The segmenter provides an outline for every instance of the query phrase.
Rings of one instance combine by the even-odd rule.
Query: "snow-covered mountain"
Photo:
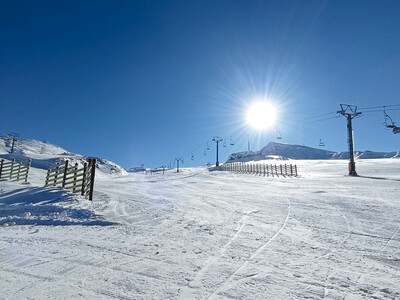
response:
[[[19,138],[15,143],[13,152],[11,154],[12,140],[7,137],[0,137],[0,158],[11,160],[14,159],[18,161],[22,161],[30,159],[32,160],[31,167],[42,169],[47,169],[51,166],[53,166],[59,162],[65,162],[65,160],[69,160],[70,164],[78,163],[80,167],[87,161],[88,156],[72,153],[60,147],[47,142],[30,139],[25,139]],[[124,168],[112,162],[102,158],[96,158],[97,162],[96,166],[99,171],[105,174],[112,174],[120,176],[128,174]]]
[[[280,159],[349,159],[349,152],[337,152],[315,148],[299,145],[295,145],[271,142],[259,151],[248,151],[231,154],[226,162],[239,162],[254,161],[279,158]],[[400,157],[400,151],[394,152],[375,152],[367,150],[368,151],[356,151],[355,154],[356,158],[368,159],[383,158],[396,158]]]

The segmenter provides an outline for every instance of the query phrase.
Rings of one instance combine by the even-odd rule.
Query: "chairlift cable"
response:
[[[364,111],[361,113],[367,113],[376,112],[391,111],[395,111],[400,110],[400,108],[393,108],[391,109],[386,109],[374,110]]]
[[[318,115],[314,116],[304,119],[302,120],[305,121],[313,119],[320,117],[326,116],[332,114],[336,114],[337,112],[335,111],[333,112],[331,112]]]
[[[332,117],[322,119],[316,120],[314,120],[307,123],[319,122],[332,119],[340,118],[340,116],[336,116]]]
[[[371,107],[367,107],[357,108],[360,110],[364,110],[373,109],[385,107],[399,107],[400,105],[400,104],[396,104],[398,105],[384,105]]]

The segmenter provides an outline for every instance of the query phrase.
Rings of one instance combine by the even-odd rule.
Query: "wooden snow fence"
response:
[[[7,180],[14,181],[18,181],[23,180],[27,182],[28,175],[30,166],[31,165],[31,161],[30,159],[26,161],[22,162],[16,162],[14,158],[12,161],[1,159],[0,162],[0,178],[9,179]]]
[[[85,162],[82,168],[78,168],[78,163],[74,164],[76,165],[69,166],[69,162],[67,159],[64,164],[59,163],[56,165],[49,168],[46,177],[45,186],[61,186],[66,189],[70,190],[74,193],[79,193],[86,198],[93,201],[93,193],[95,174],[96,163],[96,159],[92,158],[87,163]]]
[[[226,163],[221,166],[221,170],[226,171],[245,174],[250,174],[262,176],[285,176],[296,177],[298,176],[297,169],[297,165],[289,164],[275,164],[253,163],[249,163],[237,162],[235,163]]]

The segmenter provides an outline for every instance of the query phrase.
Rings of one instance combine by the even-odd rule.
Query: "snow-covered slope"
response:
[[[300,159],[349,159],[349,152],[337,152],[300,145],[295,145],[271,142],[259,151],[253,152],[244,152],[234,153],[229,156],[227,162],[234,162],[257,161],[275,157],[278,156],[281,158]],[[375,152],[367,150],[368,151],[359,151],[355,152],[356,158],[370,159],[383,158],[395,158],[400,157],[400,151],[394,152]]]
[[[400,299],[400,204],[398,200],[400,159],[361,160],[357,162],[358,173],[371,178],[343,176],[347,173],[347,162],[340,160],[296,160],[301,176],[296,178],[268,177],[222,172],[210,172],[205,168],[182,169],[180,173],[169,171],[164,174],[131,173],[127,176],[100,178],[95,182],[95,193],[93,202],[59,188],[46,188],[0,180],[0,299],[214,299],[239,300],[262,299]],[[41,180],[43,173],[35,173],[38,169],[33,168],[32,179]],[[370,179],[374,176],[387,179]]]
[[[71,165],[77,163],[81,166],[87,161],[88,157],[83,155],[71,153],[60,147],[49,143],[31,139],[18,139],[15,143],[13,152],[11,154],[11,149],[12,143],[10,139],[6,137],[0,137],[0,158],[4,158],[10,160],[14,159],[18,161],[23,161],[28,159],[32,159],[32,167],[40,169],[47,169],[59,162],[63,162],[68,159]],[[122,176],[128,174],[124,168],[112,162],[102,158],[96,158],[97,160],[97,172],[99,176],[111,174],[117,176]]]

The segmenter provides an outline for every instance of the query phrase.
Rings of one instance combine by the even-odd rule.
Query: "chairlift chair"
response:
[[[206,145],[206,150],[210,150],[210,147],[208,141]]]
[[[194,160],[194,154],[192,150],[191,155],[191,160]]]
[[[325,145],[323,141],[321,140],[323,139],[320,139],[319,144],[320,147],[324,147]]]
[[[232,138],[232,136],[230,136],[230,145],[233,146],[234,146],[234,142]]]
[[[399,134],[400,132],[400,127],[396,126],[391,117],[385,112],[385,106],[383,111],[385,120],[384,124],[387,128],[391,128],[394,134]]]
[[[224,139],[223,143],[223,147],[224,147],[228,146],[226,144],[226,139]]]
[[[282,140],[282,136],[279,130],[278,131],[278,127],[276,127],[276,138],[280,140],[281,138]]]

